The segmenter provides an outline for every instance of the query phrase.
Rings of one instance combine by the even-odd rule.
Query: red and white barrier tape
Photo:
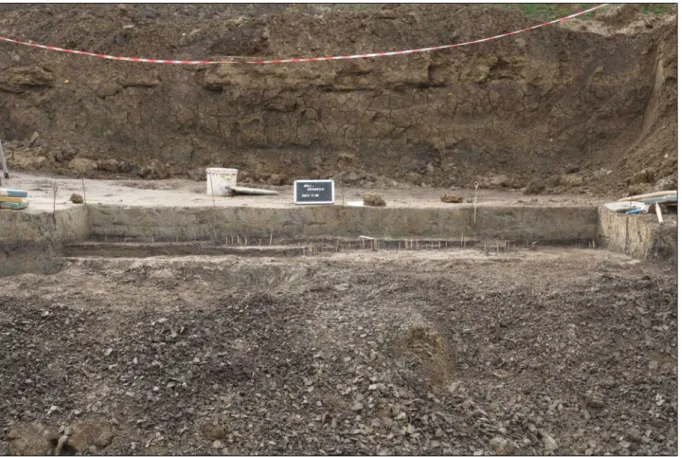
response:
[[[48,50],[81,55],[111,60],[159,64],[188,65],[243,64],[257,64],[255,65],[311,62],[353,59],[371,58],[429,52],[446,49],[460,47],[498,39],[519,34],[578,17],[604,7],[609,4],[603,4],[557,19],[530,27],[486,38],[454,44],[407,50],[386,52],[339,56],[303,58],[295,58],[268,60],[253,60],[249,61],[229,60],[212,61],[198,60],[173,60],[138,58],[107,55],[38,44],[30,42],[24,42],[0,36],[1,41]]]

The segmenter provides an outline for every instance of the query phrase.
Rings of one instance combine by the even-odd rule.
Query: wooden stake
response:
[[[480,183],[476,182],[474,184],[475,189],[474,193],[473,212],[473,223],[475,226],[476,222],[476,218],[477,202],[477,190],[479,186],[479,184]]]
[[[659,223],[663,223],[662,211],[658,203],[655,203],[655,209],[658,220]]]
[[[213,202],[213,207],[216,208],[215,199],[214,189],[212,185],[212,177],[210,173],[208,175],[210,184],[211,186],[211,194]]]
[[[270,239],[270,246],[272,246],[273,240],[273,233],[271,230]]]
[[[82,182],[83,196],[84,204],[87,204],[85,188],[84,179],[82,176]]]
[[[55,183],[53,186],[53,221],[55,224],[56,226],[56,198],[58,190],[58,187]]]

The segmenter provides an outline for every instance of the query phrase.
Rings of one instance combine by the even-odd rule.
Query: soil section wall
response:
[[[55,259],[62,245],[66,243],[85,239],[88,235],[87,210],[86,206],[80,206],[58,211],[53,214],[49,212],[31,211],[11,211],[7,210],[0,213],[0,277],[28,272],[47,273],[54,271],[58,266]]]
[[[323,207],[261,208],[238,207],[232,208],[164,208],[124,207],[99,205],[90,207],[88,221],[91,236],[98,237],[106,236],[137,238],[153,237],[158,240],[221,239],[228,235],[267,236],[273,231],[277,237],[319,236],[430,237],[458,239],[462,236],[520,241],[552,241],[592,240],[597,237],[599,224],[597,210],[593,207],[477,207],[475,218],[473,205],[465,205],[455,208],[360,208],[333,206]]]
[[[677,265],[677,215],[664,215],[664,223],[659,224],[655,215],[634,216],[615,213],[600,206],[599,210],[600,230],[600,242],[609,249],[627,254],[635,258],[665,261]]]

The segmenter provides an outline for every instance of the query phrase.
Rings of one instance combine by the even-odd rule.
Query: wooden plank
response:
[[[24,202],[23,198],[19,197],[0,196],[0,202],[17,203],[22,203]]]
[[[619,199],[618,202],[637,201],[642,200],[647,198],[660,197],[671,195],[677,195],[677,190],[673,191],[663,191],[646,194],[637,195],[623,198]]]

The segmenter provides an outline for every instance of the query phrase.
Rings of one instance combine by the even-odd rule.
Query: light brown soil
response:
[[[187,68],[106,61],[0,44],[0,136],[5,142],[12,169],[59,171],[78,176],[127,175],[153,179],[186,176],[202,179],[204,166],[238,167],[244,182],[290,183],[291,179],[335,176],[351,187],[386,179],[432,186],[469,186],[476,180],[488,188],[520,188],[538,180],[549,190],[567,193],[587,190],[615,195],[649,190],[665,177],[676,182],[677,48],[676,7],[663,15],[642,15],[630,6],[614,5],[599,11],[593,21],[575,21],[492,42],[435,53],[376,59],[273,66],[230,65],[206,68]],[[280,57],[343,54],[409,48],[477,39],[537,23],[517,12],[484,5],[389,5],[361,11],[334,12],[320,5],[111,5],[1,5],[0,27],[1,34],[47,44],[111,54],[168,58],[216,58],[226,56]],[[644,180],[635,176],[647,167]]]
[[[253,186],[277,190],[280,194],[272,196],[254,196],[214,197],[206,194],[206,181],[199,183],[184,179],[152,180],[128,180],[76,179],[57,176],[20,173],[12,173],[11,179],[3,181],[6,187],[27,190],[29,205],[27,211],[53,211],[54,186],[57,186],[56,210],[73,206],[69,199],[73,192],[83,194],[83,184],[85,188],[86,203],[131,206],[177,207],[208,206],[226,207],[231,206],[241,206],[269,208],[285,208],[293,206],[293,186]],[[576,195],[525,195],[519,190],[510,189],[482,190],[475,192],[473,188],[457,190],[469,204],[475,197],[478,205],[499,205],[517,206],[534,205],[551,206],[598,205],[606,200],[591,193]],[[440,201],[445,189],[424,188],[411,185],[396,185],[381,190],[381,194],[391,207],[450,207],[453,205]],[[336,205],[343,205],[352,202],[362,202],[367,189],[355,187],[341,187],[336,185]]]
[[[72,445],[96,454],[461,454],[506,452],[524,455],[569,454],[673,454],[677,445],[677,315],[676,272],[605,251],[551,248],[485,257],[480,251],[365,252],[292,258],[195,257],[134,259],[74,258],[57,275],[22,275],[5,282],[0,300],[0,374],[0,428],[13,439],[0,442],[0,454],[15,450],[28,439],[40,446],[53,445],[60,426],[96,431],[75,436]],[[23,425],[39,420],[44,428]]]

